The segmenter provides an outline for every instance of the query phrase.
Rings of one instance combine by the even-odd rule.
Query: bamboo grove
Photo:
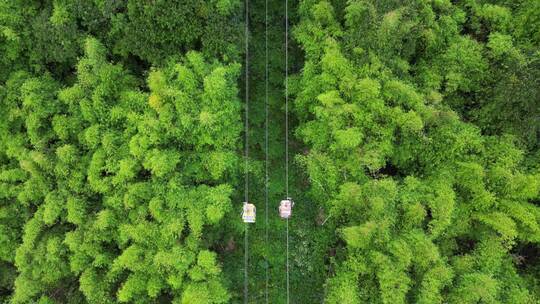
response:
[[[256,303],[287,303],[285,288],[285,223],[277,214],[278,202],[285,197],[285,85],[288,89],[290,190],[296,204],[290,222],[290,303],[374,304],[421,303],[538,303],[540,293],[540,0],[477,0],[308,0],[288,1],[288,37],[285,33],[285,0],[251,1],[246,21],[244,0],[135,1],[84,0],[0,1],[0,303],[172,303],[187,304]],[[245,135],[251,152],[247,161],[251,202],[257,206],[258,222],[250,224],[248,268],[244,270],[244,224],[240,216],[244,194]],[[249,271],[247,299],[243,292],[244,271]],[[249,132],[244,129],[246,109],[249,113]],[[244,105],[245,91],[249,91],[249,108]],[[270,208],[265,210],[266,189]],[[246,40],[250,58],[246,64]]]

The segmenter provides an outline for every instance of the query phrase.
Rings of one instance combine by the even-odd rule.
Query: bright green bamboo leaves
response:
[[[215,253],[208,251],[204,233],[208,226],[218,224],[231,207],[232,188],[228,183],[237,173],[237,141],[240,130],[240,106],[236,84],[240,66],[208,63],[202,55],[192,52],[179,62],[173,61],[165,68],[153,70],[149,77],[150,94],[140,91],[134,77],[120,65],[108,62],[107,51],[96,39],[90,38],[85,41],[85,55],[77,64],[77,80],[73,85],[59,91],[58,86],[50,77],[32,78],[23,73],[14,74],[6,98],[7,107],[2,114],[8,119],[2,124],[2,137],[20,136],[21,141],[12,141],[3,158],[15,160],[2,163],[14,169],[4,171],[1,186],[6,189],[0,205],[5,213],[10,207],[34,205],[37,211],[19,214],[26,221],[20,246],[15,243],[20,240],[11,237],[18,225],[0,226],[7,235],[0,240],[11,248],[18,246],[16,256],[2,253],[2,260],[16,265],[20,274],[15,281],[13,303],[83,298],[90,303],[137,302],[153,302],[163,297],[184,304],[200,293],[202,303],[225,303],[229,298]],[[56,292],[66,284],[74,287],[65,292]],[[20,202],[6,206],[16,199]]]
[[[537,175],[524,173],[519,167],[523,158],[510,137],[484,137],[478,127],[463,122],[458,115],[442,106],[441,102],[451,103],[469,92],[478,91],[485,82],[489,64],[484,45],[469,37],[459,36],[458,31],[448,31],[450,42],[438,41],[439,49],[417,50],[429,31],[439,31],[445,27],[455,27],[464,22],[463,11],[447,3],[445,8],[417,3],[402,5],[383,3],[376,5],[361,1],[351,1],[341,5],[332,5],[326,1],[305,1],[300,6],[301,20],[294,33],[306,53],[306,64],[295,86],[296,110],[301,121],[296,133],[310,148],[309,153],[298,158],[306,168],[310,179],[313,198],[329,211],[329,225],[338,228],[346,244],[343,255],[337,257],[337,273],[329,281],[328,302],[335,303],[345,302],[344,295],[357,302],[378,303],[405,303],[410,301],[432,303],[466,301],[506,302],[513,298],[529,302],[534,298],[524,287],[527,283],[517,272],[511,261],[511,251],[517,243],[529,242],[531,229],[536,229],[538,207],[531,203],[538,195]],[[497,7],[486,7],[485,17],[503,31],[505,22]],[[504,38],[495,36],[491,49],[500,53],[505,44]],[[422,70],[429,62],[431,71],[416,78],[411,71]],[[525,212],[529,218],[525,225],[516,222]],[[406,38],[395,33],[408,28]],[[344,25],[336,17],[345,13]],[[361,23],[353,15],[366,16]],[[484,290],[476,289],[480,284],[487,286]],[[507,289],[501,286],[511,280]],[[437,21],[435,14],[443,15]],[[510,205],[516,211],[507,211]]]
[[[104,121],[105,126],[94,129],[107,130],[90,163],[96,182],[96,190],[104,194],[104,209],[97,214],[96,225],[88,222],[74,233],[73,239],[81,239],[77,234],[82,233],[83,245],[73,244],[72,249],[76,255],[85,255],[77,247],[85,248],[84,242],[89,241],[104,249],[106,244],[116,239],[122,251],[118,257],[110,256],[107,252],[88,257],[94,266],[87,265],[85,273],[99,276],[100,270],[95,265],[112,265],[110,270],[101,275],[114,282],[127,275],[127,279],[119,282],[121,286],[116,295],[120,302],[129,302],[135,299],[155,299],[161,294],[180,295],[194,288],[204,288],[201,284],[210,284],[215,287],[207,289],[208,303],[219,303],[227,293],[221,285],[217,265],[204,261],[204,256],[200,256],[199,262],[212,271],[203,277],[196,274],[195,258],[187,258],[200,250],[205,225],[218,223],[230,206],[231,188],[225,184],[215,187],[201,185],[192,187],[191,182],[220,181],[223,175],[204,170],[205,153],[234,154],[236,133],[241,130],[233,123],[238,121],[239,105],[234,84],[238,71],[236,66],[222,67],[217,64],[208,65],[199,54],[191,53],[187,57],[186,64],[172,63],[165,71],[155,70],[149,76],[150,95],[144,105],[132,104],[128,106],[128,113],[118,112],[118,118],[111,122]],[[209,126],[196,120],[197,113],[205,110],[221,117]],[[89,300],[93,290],[110,293],[95,285],[88,283],[83,291]],[[113,239],[93,239],[91,235],[103,230],[112,232]],[[131,92],[119,91],[120,101],[132,99],[143,101]],[[238,161],[232,156],[222,173],[235,174],[230,163]],[[160,266],[166,254],[180,258],[174,264],[169,261]],[[94,90],[107,91],[108,85],[103,85],[98,82]],[[205,282],[191,285],[186,277],[189,271],[192,280]],[[116,132],[110,126],[125,126]],[[109,153],[114,147],[116,159]],[[112,106],[110,111],[113,116],[116,106]],[[113,88],[107,92],[117,92]]]

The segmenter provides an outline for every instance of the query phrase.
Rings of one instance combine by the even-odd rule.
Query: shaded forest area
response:
[[[540,292],[540,0],[380,0],[290,1],[289,6],[289,122],[290,192],[296,203],[290,224],[290,303],[539,303]],[[245,40],[245,2],[240,0],[180,1],[93,0],[13,1],[0,2],[0,303],[178,303],[187,304],[242,303],[244,299],[244,225],[240,216],[244,194]],[[277,215],[277,206],[285,194],[285,1],[249,1],[249,185],[251,202],[257,206],[258,220],[249,229],[248,303],[286,303],[286,271],[285,222]],[[268,152],[265,145],[266,103],[268,101]],[[269,209],[265,209],[265,182],[267,165]],[[268,71],[268,100],[265,80]]]

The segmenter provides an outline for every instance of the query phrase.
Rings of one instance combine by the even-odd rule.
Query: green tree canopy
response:
[[[350,1],[341,6],[325,1],[302,1],[300,8],[301,20],[295,29],[295,36],[305,52],[306,60],[304,69],[294,84],[296,112],[302,120],[295,134],[309,146],[309,154],[297,158],[306,168],[311,184],[312,197],[326,208],[332,218],[330,225],[339,230],[345,243],[343,257],[336,260],[337,274],[329,280],[328,303],[479,303],[529,303],[538,296],[527,290],[529,281],[520,276],[512,251],[523,244],[540,242],[539,209],[533,202],[539,195],[539,174],[523,172],[523,152],[516,147],[513,136],[484,136],[478,127],[462,121],[455,112],[445,106],[445,100],[465,99],[465,94],[482,88],[489,66],[482,45],[469,37],[459,35],[459,26],[464,22],[462,9],[444,1],[431,4],[416,2],[406,5],[386,3],[373,4],[367,1]],[[495,6],[485,8],[486,17],[503,29],[508,12]],[[429,36],[442,29],[453,37],[427,44]]]

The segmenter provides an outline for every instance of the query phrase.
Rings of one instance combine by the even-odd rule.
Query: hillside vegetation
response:
[[[430,303],[539,303],[540,291],[540,0],[379,0],[288,0],[288,37],[285,32],[285,0],[250,1],[248,20],[243,0],[180,1],[98,0],[11,1],[0,2],[0,303],[167,303],[190,304],[250,303],[286,303],[286,237],[289,242],[290,303],[369,304]],[[257,224],[250,224],[247,244],[241,215],[247,164],[249,200],[257,206]],[[288,183],[295,205],[286,236],[286,223],[276,211]],[[285,174],[286,133],[288,129],[289,181]],[[244,294],[245,273],[249,274],[247,299]],[[286,75],[285,46],[288,45],[288,79]],[[244,158],[247,138],[249,158]],[[289,126],[284,126],[287,109]]]

